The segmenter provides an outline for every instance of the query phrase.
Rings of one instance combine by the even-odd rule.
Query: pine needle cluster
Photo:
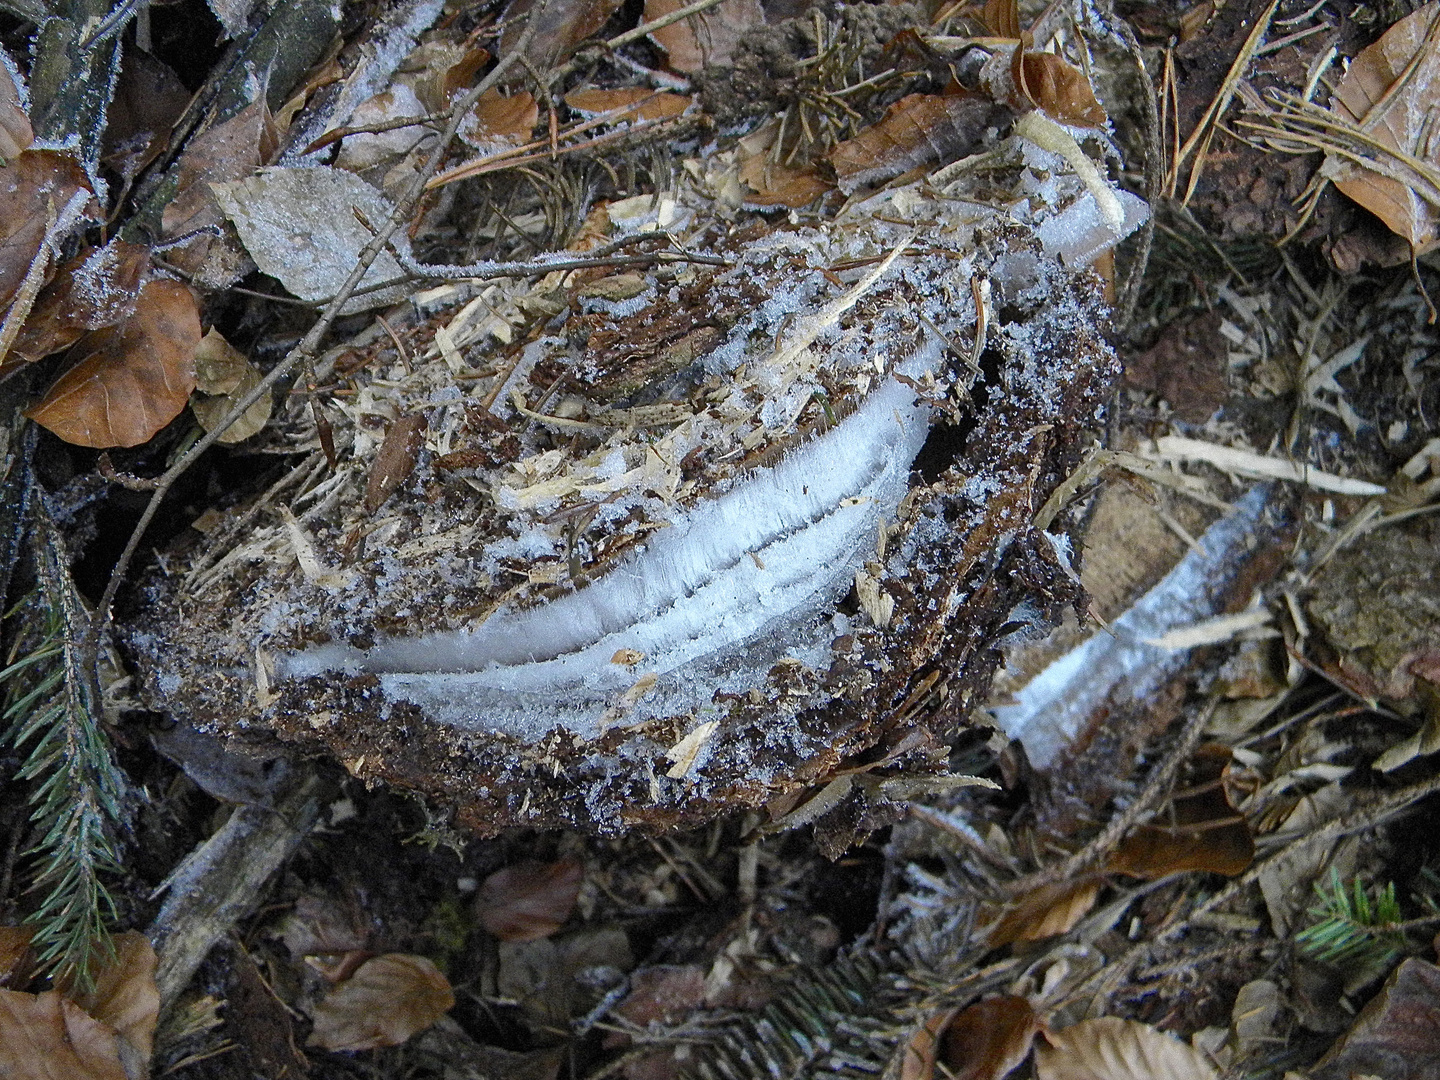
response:
[[[122,818],[123,780],[114,762],[90,680],[86,678],[77,654],[86,616],[75,591],[59,533],[41,509],[35,534],[36,566],[41,588],[20,614],[30,622],[29,632],[21,635],[22,654],[0,672],[9,699],[3,714],[6,741],[26,755],[18,776],[33,785],[29,797],[36,841],[27,853],[36,864],[31,888],[43,896],[27,920],[34,930],[33,944],[41,963],[60,979],[86,987],[95,963],[110,952],[108,925],[116,914],[115,902],[103,878],[121,868],[114,833]]]
[[[1397,928],[1403,922],[1393,883],[1368,889],[1357,876],[1348,889],[1333,868],[1329,886],[1316,882],[1317,904],[1309,913],[1319,921],[1296,935],[1295,941],[1305,952],[1326,963],[1372,968],[1387,968],[1406,948],[1403,932]]]

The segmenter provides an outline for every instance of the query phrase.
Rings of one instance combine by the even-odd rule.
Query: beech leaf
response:
[[[1008,113],[1005,109],[978,95],[935,95],[911,94],[891,105],[880,121],[831,149],[826,157],[834,169],[841,189],[848,194],[863,185],[885,180],[928,162],[956,160],[978,150],[988,129],[998,125]]]
[[[1103,1017],[1081,1022],[1056,1032],[1046,1030],[1045,1037],[1049,1044],[1036,1045],[1036,1080],[1216,1080],[1218,1074],[1201,1052],[1150,1025],[1113,1017]]]
[[[119,1055],[117,1035],[110,1027],[90,1017],[78,1006],[54,990],[35,995],[0,989],[0,1076],[12,1080],[128,1080]]]
[[[15,80],[18,71],[9,56],[0,49],[0,160],[8,161],[16,157],[30,146],[34,138],[32,126],[22,105],[18,86]]]
[[[1088,875],[1074,881],[1053,883],[1037,889],[1012,904],[991,926],[987,941],[992,948],[1018,941],[1033,941],[1068,932],[1093,906],[1103,882],[1101,875]]]
[[[550,936],[568,920],[577,900],[584,871],[583,863],[579,859],[568,858],[549,864],[528,862],[505,868],[490,875],[480,887],[477,899],[480,919],[486,930],[503,941],[532,941]]]
[[[1232,753],[1227,747],[1216,744],[1199,747],[1189,764],[1180,790],[1157,821],[1132,830],[1112,856],[1108,865],[1110,870],[1152,880],[1174,873],[1198,871],[1234,876],[1246,870],[1254,856],[1254,841],[1247,821],[1230,803],[1226,787]]]
[[[89,190],[89,184],[79,163],[67,155],[51,151],[26,150],[0,170],[0,305],[9,304],[44,241],[50,209],[58,214],[78,192]]]
[[[539,118],[539,109],[533,95],[523,90],[504,97],[492,87],[479,100],[462,125],[460,133],[469,143],[485,152],[495,152],[523,144],[528,140]]]
[[[148,1076],[161,998],[156,982],[157,956],[147,936],[135,931],[128,931],[113,937],[114,955],[94,976],[92,989],[82,994],[75,994],[62,987],[87,1014],[116,1031],[120,1039],[119,1052],[131,1076]]]
[[[15,989],[24,986],[34,972],[36,958],[31,945],[34,930],[28,926],[0,926],[0,987]]]
[[[653,31],[649,37],[665,51],[670,67],[686,74],[698,72],[708,65],[727,65],[731,63],[741,37],[751,26],[763,24],[765,20],[764,12],[759,0],[722,0],[715,7]],[[645,0],[644,21],[648,22],[665,16],[687,5],[688,0]]]
[[[939,1060],[946,1068],[947,1080],[999,1080],[1018,1067],[1028,1054],[1040,1022],[1029,1002],[1022,997],[1007,995],[981,1001],[967,1008],[954,1017],[941,1037]]]
[[[617,114],[610,122],[617,123],[622,121],[667,119],[682,114],[693,102],[693,98],[668,91],[657,92],[645,87],[629,87],[613,89],[602,89],[591,87],[580,87],[565,95],[565,103],[578,112],[592,115],[624,108],[625,112]]]
[[[59,267],[53,279],[42,289],[6,360],[4,373],[67,348],[80,339],[86,331],[113,325],[133,314],[150,262],[149,248],[116,239],[102,248],[89,248]]]
[[[191,403],[191,408],[202,427],[208,432],[214,431],[233,407],[256,387],[262,379],[261,373],[249,359],[230,345],[213,327],[202,340],[196,355],[196,383],[197,395]],[[248,408],[217,440],[229,445],[240,442],[262,431],[272,412],[272,395],[267,391]]]
[[[1392,25],[1379,39],[1356,56],[1336,88],[1331,108],[1343,120],[1361,127],[1379,146],[1405,157],[1420,159],[1432,169],[1440,165],[1440,143],[1433,138],[1440,73],[1440,51],[1426,41],[1440,4],[1433,1]],[[1409,183],[1330,154],[1325,165],[1337,173],[1336,186],[1346,195],[1381,219],[1392,231],[1409,241],[1417,255],[1440,246],[1440,209],[1423,199]],[[1403,74],[1406,83],[1395,86]]]
[[[540,7],[526,55],[537,69],[544,70],[568,58],[582,41],[595,35],[622,5],[622,0],[551,0],[539,6],[532,0],[513,0],[505,9],[499,53],[502,58],[513,51],[527,23],[526,14],[536,7]]]
[[[183,410],[195,385],[194,358],[201,339],[198,306],[189,288],[173,280],[156,279],[143,287],[132,315],[116,325],[89,332],[71,349],[78,361],[58,379],[38,404],[24,414],[68,442],[95,448],[128,447],[143,444]]]
[[[333,989],[313,1010],[314,1029],[307,1043],[334,1051],[358,1051],[398,1045],[431,1026],[456,1003],[448,980],[431,961],[421,956],[393,953],[371,958],[359,967],[352,977]]]
[[[367,511],[373,514],[408,477],[413,469],[427,424],[425,414],[417,412],[398,417],[391,425],[375,457],[367,484],[364,500]]]

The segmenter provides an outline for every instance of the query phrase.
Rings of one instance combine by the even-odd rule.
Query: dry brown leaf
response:
[[[1021,32],[1019,17],[1018,0],[986,0],[979,19],[989,34],[993,36],[1018,39]]]
[[[365,962],[349,980],[336,987],[317,1005],[313,1013],[314,1029],[307,1043],[334,1051],[358,1051],[398,1045],[434,1024],[456,1002],[448,980],[428,958],[394,953],[377,956]]]
[[[25,985],[35,970],[35,955],[31,946],[33,931],[29,926],[0,926],[0,987],[14,989]]]
[[[7,54],[0,62],[0,161],[10,161],[30,146],[33,141],[33,130],[20,100],[20,96],[12,74],[12,65]]]
[[[1027,102],[1061,123],[1084,126],[1102,126],[1108,118],[1084,73],[1057,55],[1046,52],[1032,52],[1025,49],[1028,34],[1016,51],[1012,63],[1012,78],[1021,97]]]
[[[1355,1076],[1374,1075],[1390,1080],[1436,1080],[1440,1075],[1440,984],[1440,968],[1417,958],[1408,958],[1389,976],[1380,992],[1365,1007],[1349,1029],[1308,1073],[1311,1080],[1348,1080]]]
[[[1033,941],[1068,932],[1093,906],[1104,880],[1101,875],[1095,873],[1070,882],[1059,882],[1036,889],[1009,906],[990,928],[987,942],[992,948],[1018,941]]]
[[[642,1028],[652,1023],[673,1024],[687,1013],[704,1005],[706,996],[706,968],[692,964],[679,966],[661,965],[642,969],[631,974],[627,996],[612,1010],[612,1014]]]
[[[523,90],[506,97],[493,88],[480,97],[462,130],[465,139],[473,145],[492,152],[505,146],[517,146],[528,141],[539,118],[539,109],[533,95]],[[495,142],[505,145],[496,147]]]
[[[1022,997],[1007,995],[989,999],[970,1006],[955,1016],[942,1035],[939,1060],[945,1067],[947,1080],[999,1080],[1018,1067],[1028,1054],[1040,1022],[1029,1002]]]
[[[60,988],[90,1016],[114,1030],[120,1038],[119,1053],[130,1076],[148,1076],[161,998],[156,983],[157,956],[149,940],[138,931],[128,931],[113,938],[115,952],[111,960],[94,973],[93,989],[79,995],[66,987]]]
[[[190,405],[198,421],[207,432],[215,430],[234,406],[257,386],[262,378],[261,373],[247,357],[231,346],[213,327],[201,341],[195,357],[197,395]],[[268,391],[258,399],[218,438],[221,443],[232,444],[243,441],[262,430],[272,412],[272,395]]]
[[[667,91],[657,92],[644,87],[627,87],[607,90],[591,87],[580,87],[565,95],[565,103],[579,112],[592,115],[619,109],[626,110],[616,115],[612,122],[635,120],[664,120],[681,114],[694,102],[692,97]]]
[[[503,941],[532,941],[550,936],[568,920],[577,900],[584,871],[583,863],[579,859],[568,858],[549,864],[528,862],[505,868],[490,875],[480,887],[477,900],[480,919],[486,930]]]
[[[26,150],[0,170],[0,305],[9,304],[43,243],[51,208],[58,214],[78,192],[89,190],[89,184],[79,163],[67,155],[51,151]]]
[[[206,229],[184,244],[167,250],[167,259],[184,270],[201,276],[205,283],[220,287],[231,283],[252,267],[232,237],[216,235],[214,231],[226,222],[209,184],[241,180],[272,158],[278,148],[281,134],[263,97],[229,119],[193,139],[180,159],[177,193],[162,213],[162,235],[168,239]]]
[[[0,379],[22,366],[72,346],[87,331],[113,325],[132,315],[150,263],[150,249],[116,239],[102,248],[88,248],[58,268],[53,279],[42,289],[0,372]]]
[[[904,1049],[901,1059],[898,1080],[930,1080],[934,1077],[940,1037],[956,1014],[956,1010],[952,1009],[934,1014],[914,1033]]]
[[[1440,50],[1426,45],[1426,39],[1440,6],[1433,1],[1394,24],[1378,41],[1358,53],[1335,90],[1332,110],[1342,119],[1363,127],[1379,144],[1401,154],[1422,160],[1432,168],[1440,166],[1440,140],[1433,139],[1440,74]],[[1398,179],[1328,155],[1327,167],[1338,167],[1337,187],[1346,195],[1379,217],[1392,231],[1409,241],[1417,255],[1440,246],[1440,210],[1420,197],[1412,187]],[[1425,52],[1412,71],[1407,72],[1423,46]],[[1378,103],[1383,111],[1370,116]],[[1403,73],[1406,82],[1396,86]]]
[[[745,200],[747,204],[759,206],[781,205],[794,209],[806,206],[835,186],[812,169],[797,169],[774,164],[767,160],[765,155],[750,156],[739,168],[739,179],[756,193]]]
[[[165,149],[172,129],[189,103],[191,95],[171,67],[144,50],[130,44],[124,49],[120,73],[107,112],[102,148],[103,161],[128,181],[133,178]]]
[[[188,287],[168,279],[153,280],[142,289],[134,314],[117,325],[89,332],[72,350],[77,362],[59,378],[38,404],[24,414],[68,442],[96,448],[136,446],[148,440],[183,410],[194,387],[194,358],[201,339],[198,306]]]
[[[541,9],[526,54],[532,64],[539,70],[545,70],[569,58],[581,42],[595,35],[622,5],[622,0],[548,0]],[[511,0],[504,14],[504,30],[500,39],[499,55],[503,58],[513,51],[528,21],[520,17],[536,6],[535,0]]]
[[[831,149],[826,158],[834,168],[841,189],[849,194],[862,185],[883,181],[934,160],[955,160],[978,150],[986,131],[1000,122],[1006,111],[988,99],[974,95],[933,95],[911,94],[891,105],[880,121]]]
[[[720,0],[716,7],[658,29],[649,37],[664,50],[671,68],[688,74],[698,72],[708,65],[729,65],[742,35],[751,27],[765,23],[764,12],[759,0]],[[645,0],[644,21],[648,22],[665,16],[686,6],[689,0]]]
[[[54,990],[35,995],[0,989],[0,1076],[13,1080],[128,1080],[118,1052],[118,1039],[113,1030],[85,1014],[81,1008]]]
[[[1181,872],[1210,872],[1233,876],[1245,871],[1254,857],[1254,842],[1248,822],[1230,803],[1226,787],[1232,754],[1228,747],[1211,743],[1196,750],[1182,782],[1183,786],[1156,822],[1141,826],[1129,834],[1108,861],[1109,870],[1151,880]]]
[[[1036,1080],[1215,1080],[1217,1073],[1201,1052],[1149,1025],[1113,1017],[1103,1017],[1081,1022],[1056,1032],[1045,1031],[1048,1046],[1043,1042],[1036,1046]]]
[[[427,424],[426,415],[417,412],[401,416],[392,423],[375,457],[363,500],[367,511],[373,514],[385,501],[409,476],[414,466]]]

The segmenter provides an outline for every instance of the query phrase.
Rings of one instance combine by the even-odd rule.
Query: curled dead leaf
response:
[[[449,981],[430,960],[420,956],[393,953],[374,957],[362,964],[351,978],[333,989],[313,1010],[314,1029],[307,1043],[334,1051],[358,1051],[398,1045],[431,1026],[456,1003]]]
[[[1404,17],[1355,57],[1335,91],[1331,108],[1344,122],[1361,127],[1381,152],[1376,164],[1397,164],[1383,160],[1385,151],[1395,158],[1416,160],[1432,172],[1440,163],[1440,143],[1433,138],[1436,110],[1436,81],[1440,76],[1440,53],[1431,38],[1440,3],[1432,2]],[[1382,220],[1394,232],[1408,241],[1417,255],[1440,246],[1440,209],[1404,180],[1329,153],[1325,167],[1334,172],[1338,189]],[[1417,182],[1429,182],[1417,175]]]
[[[1211,744],[1198,748],[1187,769],[1179,790],[1156,822],[1132,830],[1109,860],[1108,869],[1151,880],[1181,872],[1211,872],[1233,877],[1247,869],[1254,856],[1254,841],[1248,821],[1231,804],[1226,788],[1232,754],[1227,746]]]
[[[726,65],[731,62],[741,37],[746,30],[765,21],[764,12],[759,0],[722,0],[716,7],[653,31],[649,37],[665,52],[671,69],[689,74],[698,72],[708,65]],[[645,0],[644,21],[649,22],[674,12],[687,5],[687,0]]]
[[[1104,881],[1100,874],[1091,874],[1072,881],[1054,883],[1040,888],[1022,897],[1003,911],[990,927],[987,942],[992,948],[1019,941],[1033,941],[1068,932],[1093,906]]]
[[[196,355],[196,396],[191,402],[191,407],[198,421],[207,432],[214,431],[233,407],[259,384],[263,376],[250,360],[228,343],[213,327],[202,340]],[[220,443],[233,444],[243,441],[262,430],[272,411],[272,395],[267,391],[248,408],[219,438]]]
[[[1200,1051],[1149,1025],[1112,1016],[1081,1022],[1056,1032],[1045,1031],[1045,1043],[1036,1046],[1036,1080],[1215,1080],[1217,1073]]]
[[[119,1055],[117,1035],[110,1027],[90,1017],[78,1006],[54,990],[35,995],[0,989],[0,1075],[10,1080],[54,1080],[60,1076],[68,1080],[128,1080]]]
[[[529,862],[507,867],[492,874],[482,883],[477,898],[479,917],[486,930],[503,941],[532,941],[550,936],[568,920],[575,907],[584,873],[584,865],[579,859],[567,858],[548,864]]]
[[[1013,52],[1011,77],[1021,98],[1059,122],[1074,125],[1098,127],[1107,121],[1106,113],[1096,98],[1090,82],[1082,71],[1053,53],[1029,51],[1027,34]]]
[[[933,1080],[939,1049],[939,1038],[956,1014],[956,1010],[951,1009],[934,1014],[912,1035],[901,1054],[898,1080]]]
[[[1023,997],[1004,995],[976,1003],[955,1017],[942,1036],[939,1060],[946,1068],[946,1076],[955,1080],[999,1080],[1018,1067],[1028,1054],[1035,1034],[1039,1027],[1039,1020],[1029,1002]]]
[[[863,185],[885,180],[928,162],[956,160],[978,150],[988,130],[1001,124],[1010,112],[979,95],[935,95],[911,94],[892,104],[879,122],[832,148],[826,157],[835,171],[841,189],[848,194]]]
[[[97,448],[125,447],[143,444],[183,410],[195,385],[194,360],[201,338],[198,308],[194,296],[186,286],[172,280],[156,279],[142,288],[133,315],[117,324],[89,332],[71,349],[76,361],[25,415],[70,443]]]
[[[621,5],[623,0],[551,0],[540,5],[533,0],[511,0],[504,13],[504,29],[500,41],[499,54],[503,57],[514,51],[527,24],[526,14],[538,7],[534,28],[525,54],[538,70],[545,70],[569,57],[581,42],[597,33]]]
[[[645,87],[629,87],[613,89],[602,89],[591,87],[580,87],[565,95],[565,103],[577,111],[589,115],[624,109],[613,118],[616,123],[627,120],[660,120],[680,115],[694,102],[692,97],[667,91],[656,92]]]

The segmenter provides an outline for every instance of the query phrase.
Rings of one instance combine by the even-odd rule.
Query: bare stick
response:
[[[91,618],[80,653],[83,665],[98,694],[98,657],[101,634],[109,622],[114,599],[143,536],[172,485],[241,416],[276,383],[313,358],[347,300],[394,233],[405,224],[424,193],[426,180],[437,170],[464,117],[483,94],[495,84],[530,43],[538,19],[532,17],[513,51],[507,55],[457,104],[441,140],[406,189],[393,214],[361,252],[351,273],[314,325],[294,349],[249,392],[235,404],[219,425],[197,442],[188,452],[158,479],[155,490],[111,574],[103,595]],[[538,16],[545,6],[543,1],[533,14]]]

